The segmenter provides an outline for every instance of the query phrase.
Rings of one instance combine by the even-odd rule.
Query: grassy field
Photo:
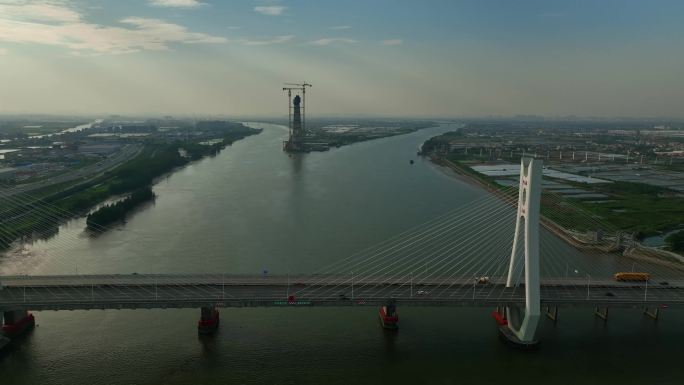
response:
[[[610,197],[610,201],[603,203],[589,203],[579,200],[569,200],[574,204],[612,224],[618,229],[636,234],[638,238],[653,235],[680,227],[684,222],[684,199],[670,190],[660,187],[638,183],[624,182],[614,182],[614,183],[595,185],[588,187],[582,184],[577,184],[579,187],[606,194]]]
[[[677,193],[666,188],[639,183],[625,182],[618,182],[602,184],[590,184],[570,182],[566,180],[557,181],[584,190],[607,195],[608,199],[601,203],[591,203],[584,200],[574,199],[545,190],[542,195],[542,215],[566,228],[576,230],[581,232],[600,229],[608,232],[621,231],[634,234],[638,239],[681,227],[684,222],[684,199]],[[487,156],[480,158],[479,153],[473,154],[449,152],[448,143],[457,138],[459,142],[465,138],[459,132],[451,132],[429,139],[423,146],[423,155],[432,155],[434,159],[444,158],[459,166],[460,171],[493,188],[504,189],[505,187],[496,183],[495,179],[471,170],[470,165],[484,163],[489,160]]]

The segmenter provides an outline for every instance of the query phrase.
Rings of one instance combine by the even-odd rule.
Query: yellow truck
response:
[[[614,274],[615,281],[623,281],[640,282],[644,282],[649,281],[650,277],[649,273],[637,272],[619,272]]]

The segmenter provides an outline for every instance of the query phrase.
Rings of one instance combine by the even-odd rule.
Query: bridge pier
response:
[[[4,311],[2,315],[3,320],[2,329],[3,333],[9,337],[17,336],[32,328],[35,324],[35,318],[32,314],[25,310],[11,310],[9,311]]]
[[[219,312],[217,306],[207,306],[205,307],[201,307],[200,319],[198,322],[198,334],[213,334],[217,330],[219,323]]]
[[[644,308],[644,314],[657,321],[659,317],[659,308],[657,307],[656,306],[652,312],[648,309],[650,308]]]
[[[389,299],[386,304],[380,308],[379,313],[381,324],[384,329],[393,330],[398,330],[398,322],[399,318],[396,309],[396,303],[393,299]]]
[[[546,317],[550,319],[554,324],[557,323],[558,315],[558,308],[557,306],[551,307],[547,306],[546,309],[545,313]]]
[[[541,314],[539,233],[542,171],[542,162],[538,160],[527,158],[521,160],[518,203],[514,238],[513,242],[506,286],[508,288],[515,288],[522,276],[524,280],[525,294],[525,305],[523,309],[516,306],[506,308],[506,323],[497,318],[500,336],[508,343],[519,348],[528,349],[532,348],[538,344],[535,336]],[[518,254],[518,244],[523,242],[523,256]]]
[[[600,307],[598,306],[596,306],[594,310],[594,313],[596,317],[600,318],[605,322],[607,322],[608,316],[608,312],[609,308],[607,307],[602,311]]]
[[[492,314],[496,322],[499,327],[507,326],[508,321],[506,317],[507,317],[506,312],[506,307],[498,306],[497,306],[495,311]]]
[[[504,306],[497,306],[495,312],[496,313],[500,316],[502,320],[506,320],[506,307]]]

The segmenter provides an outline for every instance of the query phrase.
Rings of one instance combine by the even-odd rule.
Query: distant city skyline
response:
[[[641,1],[461,1],[439,0],[421,2],[397,0],[352,1],[256,0],[229,1],[207,0],[0,0],[0,114],[70,114],[279,116],[287,113],[283,83],[306,81],[313,84],[307,102],[309,116],[351,116],[442,117],[512,115],[623,117],[684,117],[681,105],[684,98],[683,2],[671,0]]]

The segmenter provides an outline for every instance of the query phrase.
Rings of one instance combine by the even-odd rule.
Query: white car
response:
[[[429,291],[423,290],[418,290],[417,293],[419,295],[428,295],[429,293]]]

